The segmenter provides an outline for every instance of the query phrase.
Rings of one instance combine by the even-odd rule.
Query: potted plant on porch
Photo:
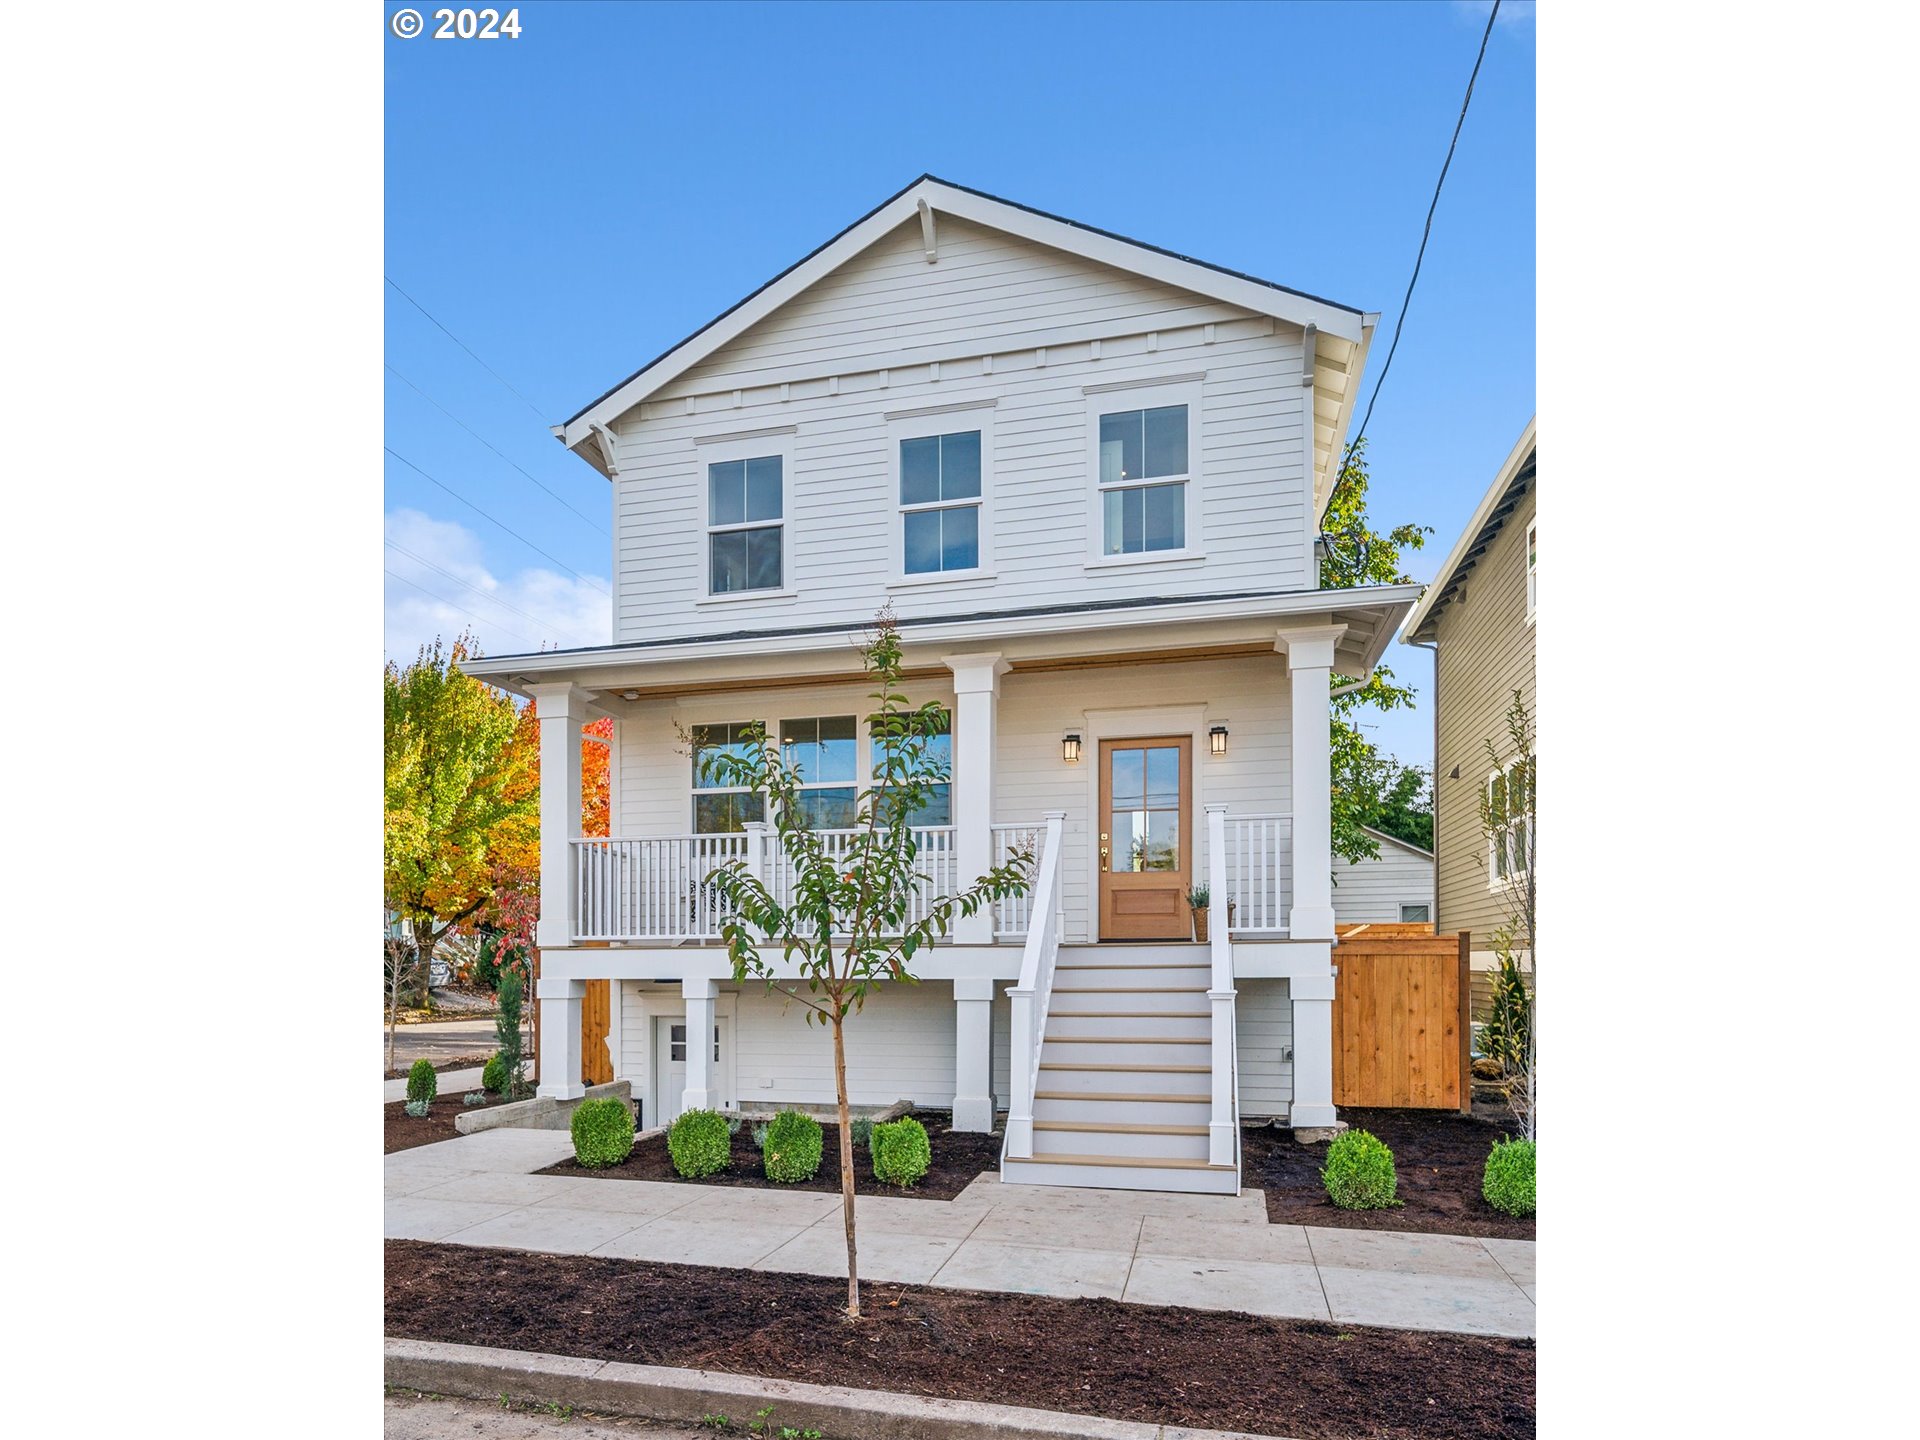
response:
[[[1190,888],[1186,897],[1192,915],[1193,937],[1197,943],[1209,942],[1210,896],[1209,887],[1203,884]]]

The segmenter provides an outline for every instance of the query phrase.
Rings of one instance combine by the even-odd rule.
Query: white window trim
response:
[[[1121,389],[1102,390],[1086,397],[1087,515],[1086,568],[1096,569],[1128,565],[1171,563],[1204,559],[1202,498],[1204,439],[1203,380],[1191,377],[1157,383],[1150,378]],[[1100,422],[1102,415],[1185,404],[1188,414],[1188,468],[1184,481],[1184,511],[1185,545],[1180,549],[1109,555],[1104,552],[1104,495],[1108,489],[1137,487],[1103,487],[1100,483]],[[1173,483],[1172,476],[1140,481],[1141,486]]]
[[[892,557],[890,586],[914,586],[994,579],[993,531],[994,495],[994,400],[985,400],[978,406],[907,415],[888,421],[888,475]],[[955,508],[970,502],[959,500],[908,506],[901,501],[901,446],[903,441],[972,431],[980,432],[981,457],[978,565],[967,570],[909,573],[905,568],[904,516],[910,510]]]
[[[700,604],[791,598],[795,595],[793,559],[794,436],[777,434],[731,439],[696,447],[697,480],[703,526],[699,559],[705,587]],[[709,467],[715,464],[776,456],[781,459],[781,585],[775,588],[717,592],[712,591],[711,538],[717,533],[767,527],[767,521],[752,521],[717,526],[712,518]]]
[[[1499,834],[1487,836],[1487,870],[1489,891],[1497,891],[1507,885],[1526,880],[1530,873],[1531,858],[1534,852],[1532,831],[1537,825],[1537,810],[1528,814],[1525,822],[1528,829],[1525,852],[1529,859],[1528,868],[1511,870],[1504,876],[1499,874],[1496,865],[1496,856],[1500,847],[1505,846],[1510,859],[1512,853],[1510,837],[1516,821],[1511,818]],[[1490,770],[1484,783],[1484,792],[1490,801],[1492,785],[1495,779],[1509,774],[1520,761],[1516,760],[1501,768]]]
[[[1530,625],[1535,624],[1537,603],[1537,571],[1534,557],[1537,519],[1528,521],[1524,535],[1523,564],[1525,575],[1525,587],[1526,601],[1525,614],[1526,622]]]

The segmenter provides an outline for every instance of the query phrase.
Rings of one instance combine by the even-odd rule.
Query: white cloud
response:
[[[456,522],[439,520],[413,509],[398,509],[386,514],[384,641],[387,657],[405,663],[437,636],[450,640],[470,628],[485,653],[497,654],[607,643],[611,637],[611,596],[574,577],[543,568],[526,569],[500,578],[484,564],[482,543],[475,534]]]

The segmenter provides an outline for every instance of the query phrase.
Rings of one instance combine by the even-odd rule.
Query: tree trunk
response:
[[[843,1212],[848,1264],[848,1316],[853,1319],[860,1318],[860,1310],[855,1219],[855,1180],[842,1021],[842,1017],[836,1013],[832,1017],[837,1095]]]
[[[439,937],[435,933],[431,922],[415,920],[413,924],[415,963],[422,1008],[430,1011],[432,1007],[431,986],[431,959]]]
[[[394,1068],[398,1008],[404,965],[404,942],[389,938],[387,942],[388,968],[388,1042],[386,1069],[390,1071]]]

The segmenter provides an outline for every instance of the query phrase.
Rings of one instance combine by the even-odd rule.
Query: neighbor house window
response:
[[[1489,885],[1493,886],[1524,877],[1530,872],[1534,853],[1535,805],[1532,762],[1517,760],[1490,774],[1487,781],[1487,814]]]
[[[703,759],[716,752],[725,752],[743,760],[751,757],[754,733],[760,722],[734,722],[692,726],[692,749],[693,829],[695,833],[731,833],[741,831],[747,822],[765,819],[761,795],[743,787],[730,787],[703,777]]]
[[[857,719],[849,716],[786,720],[780,724],[781,756],[798,781],[800,814],[805,824],[814,829],[840,829],[853,827],[857,804]]]
[[[907,576],[978,570],[981,564],[982,514],[982,431],[976,430],[904,438],[899,441],[899,501],[902,513],[903,569]]]
[[[779,455],[711,462],[707,467],[710,594],[782,589],[784,564],[784,459]]]
[[[918,763],[928,771],[936,771],[948,778],[931,784],[927,798],[909,815],[911,825],[929,827],[952,825],[951,796],[952,757],[951,716],[949,711],[942,716],[937,733],[928,736]],[[874,780],[881,781],[884,757],[882,741],[875,739]]]
[[[1526,553],[1526,617],[1529,622],[1534,621],[1537,604],[1537,520],[1528,524],[1525,535]]]
[[[1187,485],[1190,478],[1189,406],[1179,404],[1101,413],[1098,422],[1098,482],[1103,528],[1102,554],[1112,556],[1186,548]]]
[[[1430,907],[1425,904],[1404,904],[1400,907],[1400,922],[1405,923],[1427,923],[1431,921]]]

